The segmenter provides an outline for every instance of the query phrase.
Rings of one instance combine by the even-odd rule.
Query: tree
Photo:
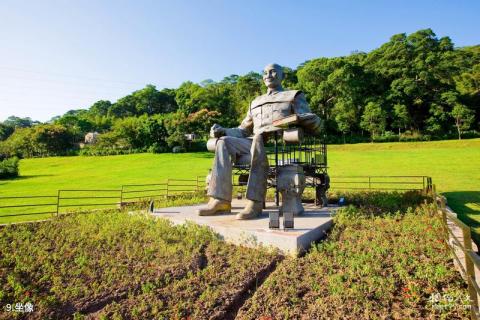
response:
[[[468,106],[475,113],[476,119],[477,124],[480,124],[480,63],[476,63],[472,68],[467,71],[456,77],[456,88],[460,95],[460,99],[462,103]],[[480,46],[478,46],[479,50],[480,53]],[[480,54],[478,54],[479,58],[480,61]]]
[[[35,157],[43,157],[48,156],[65,155],[67,151],[73,147],[71,133],[64,126],[57,124],[43,124],[28,128],[17,128],[11,136],[1,144],[1,153],[10,157],[15,156],[22,158]]]
[[[399,141],[400,139],[401,128],[406,129],[406,128],[410,123],[410,116],[408,112],[408,110],[406,106],[402,104],[395,104],[393,112],[394,118],[392,126],[398,129]]]
[[[71,132],[65,127],[61,125],[55,124],[44,124],[33,127],[32,126],[34,143],[35,155],[43,157],[48,156],[63,155],[67,153],[65,152],[73,147],[73,138]]]
[[[187,118],[186,130],[189,131],[187,133],[195,133],[199,135],[204,137],[208,137],[209,131],[212,125],[219,122],[220,113],[216,111],[210,111],[207,109],[202,109],[197,112],[190,114]]]
[[[234,85],[232,92],[232,100],[233,106],[238,116],[238,120],[241,121],[246,115],[251,102],[254,98],[262,93],[262,77],[259,73],[251,72],[243,76],[238,77]]]
[[[68,114],[68,113],[54,121],[55,124],[59,124],[67,128],[71,132],[72,136],[72,143],[76,143],[82,140],[86,133],[90,132],[92,130],[93,126],[92,122],[86,118],[73,114]]]
[[[200,106],[202,96],[205,91],[201,86],[190,81],[188,81],[181,84],[179,88],[177,88],[175,100],[178,106],[180,111],[181,111],[186,115],[199,110],[199,104]]]
[[[233,95],[234,87],[235,86],[227,82],[213,83],[203,87],[197,84],[190,82],[184,82],[176,91],[176,101],[179,106],[179,111],[183,113],[186,116],[204,109],[208,109],[210,111],[216,111],[222,114],[222,117],[218,119],[220,124],[226,127],[238,125],[238,115],[235,109],[235,101]]]
[[[457,90],[462,94],[474,97],[480,97],[480,63],[473,66],[470,71],[462,73],[461,75],[456,78]]]
[[[142,149],[145,145],[144,140],[141,134],[141,130],[143,123],[144,118],[132,117],[124,117],[126,118],[119,119],[115,122],[112,128],[112,131],[115,132],[118,137],[123,138],[127,142],[129,147],[136,149]]]
[[[100,100],[96,102],[89,108],[89,111],[90,115],[94,117],[97,116],[105,116],[109,113],[108,112],[112,105],[110,101],[106,100]]]
[[[343,143],[346,143],[345,137],[346,133],[350,132],[352,128],[355,124],[357,119],[356,114],[356,109],[351,101],[347,101],[341,100],[335,104],[335,106],[332,111],[335,120],[339,129],[343,136]]]
[[[368,71],[367,73],[362,65],[364,59],[364,54],[356,54],[349,57],[333,58],[323,58],[311,60],[300,66],[297,72],[298,83],[297,88],[305,92],[309,101],[312,111],[322,116],[326,121],[326,127],[329,132],[338,128],[338,123],[335,123],[335,117],[332,113],[336,104],[341,101],[350,101],[353,106],[362,106],[366,104],[366,98],[374,96],[379,100],[377,87],[374,83],[374,77]],[[354,114],[361,114],[361,110],[357,109]]]
[[[2,141],[8,138],[14,131],[14,127],[10,126],[0,122],[0,141]]]
[[[154,85],[147,85],[146,87],[140,90],[136,91],[132,94],[135,101],[136,116],[137,115],[147,114],[150,115],[171,112],[176,110],[175,96],[175,92],[170,89],[165,89],[159,92]]]
[[[443,93],[452,89],[454,83],[452,75],[457,72],[458,66],[451,64],[455,57],[454,46],[448,37],[438,39],[432,29],[424,29],[408,35],[400,34],[392,36],[390,40],[379,48],[369,53],[364,66],[378,75],[385,89],[386,102],[391,105],[402,104],[406,106],[410,115],[412,125],[418,130],[425,130],[426,120],[430,114],[430,107],[433,103],[442,104],[441,97]]]
[[[464,131],[469,129],[474,120],[474,116],[473,111],[469,109],[465,106],[461,104],[456,104],[451,113],[451,115],[455,120],[455,125],[457,128],[459,140],[461,139],[461,133]]]
[[[369,102],[366,106],[364,112],[362,116],[361,127],[371,133],[372,143],[377,134],[385,130],[386,124],[386,115],[385,111],[381,108],[380,104],[376,102]]]
[[[436,103],[432,103],[429,109],[429,117],[426,121],[426,131],[434,135],[439,135],[443,133],[445,129],[445,126],[448,120],[448,112],[445,111],[445,107]]]
[[[160,111],[161,109],[160,113],[168,113],[175,112],[178,108],[178,106],[175,99],[176,95],[176,90],[174,89],[164,88],[166,89],[161,90],[159,94],[159,98],[161,106]]]
[[[136,104],[136,100],[134,96],[131,94],[119,99],[119,100],[110,107],[108,114],[109,116],[119,118],[129,117],[133,116],[137,114]]]
[[[147,149],[151,149],[155,152],[161,152],[166,151],[166,145],[167,147],[166,139],[168,138],[168,134],[166,129],[164,120],[165,116],[164,114],[155,114],[157,115],[150,116],[144,115],[139,118],[140,126],[138,136],[140,140],[143,144],[143,148]]]
[[[10,116],[2,123],[5,125],[14,128],[25,128],[33,126],[35,124],[40,123],[36,121],[32,121],[32,119],[28,117],[24,118],[22,118],[14,116]]]
[[[287,89],[294,89],[296,86],[298,82],[298,79],[296,74],[296,70],[292,69],[288,67],[283,67],[283,70],[284,78],[282,82],[283,87]]]
[[[33,157],[35,154],[35,146],[32,131],[30,128],[17,128],[6,140],[0,143],[0,154],[4,157],[15,157],[24,158]]]

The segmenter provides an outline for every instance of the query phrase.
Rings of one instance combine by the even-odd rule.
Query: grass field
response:
[[[338,146],[329,146],[328,160],[331,168],[329,172],[331,176],[350,175],[422,175],[431,176],[438,192],[442,193],[447,197],[449,205],[458,213],[461,218],[476,229],[478,234],[480,230],[480,139],[474,139],[460,141],[456,140],[429,142],[402,143],[365,144]]]
[[[460,214],[461,218],[480,231],[480,139],[430,142],[333,145],[328,147],[329,173],[332,177],[350,175],[424,175],[431,176],[439,191],[447,196],[450,206]],[[0,181],[0,196],[55,195],[58,189],[118,188],[124,184],[158,183],[170,178],[193,178],[206,175],[211,165],[213,153],[188,153],[184,154],[143,154],[97,157],[57,157],[37,159],[25,159],[20,162],[20,178]],[[12,221],[4,218],[1,222]]]

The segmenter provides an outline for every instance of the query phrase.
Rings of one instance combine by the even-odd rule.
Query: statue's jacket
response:
[[[259,96],[252,101],[247,114],[238,128],[226,129],[226,135],[245,138],[249,136],[271,131],[278,129],[271,124],[275,121],[287,117],[296,113],[299,117],[299,125],[309,132],[315,132],[319,130],[320,126],[320,120],[317,115],[313,114],[310,109],[303,93],[298,90],[290,90],[286,91],[275,91]]]

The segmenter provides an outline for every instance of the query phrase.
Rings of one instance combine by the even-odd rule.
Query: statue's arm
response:
[[[235,128],[226,128],[225,131],[225,135],[227,136],[231,136],[240,138],[244,138],[249,136],[252,134],[253,130],[253,119],[250,112],[250,108],[246,116],[242,121],[239,127]]]
[[[321,129],[321,120],[316,114],[312,113],[307,103],[305,95],[300,91],[296,96],[294,100],[293,107],[294,111],[299,117],[299,125],[303,127],[307,131],[313,133],[319,133]]]

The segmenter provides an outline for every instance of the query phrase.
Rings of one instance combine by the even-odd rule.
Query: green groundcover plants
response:
[[[284,257],[277,252],[263,248],[254,249],[227,244],[206,228],[190,224],[174,226],[164,219],[155,219],[145,214],[112,210],[62,215],[46,222],[11,225],[0,227],[0,319],[273,319],[464,319],[469,315],[466,285],[453,265],[451,256],[442,239],[440,218],[427,197],[415,192],[397,193],[363,192],[337,195],[345,197],[350,205],[337,211],[332,229],[327,240],[317,243],[302,257],[296,259]],[[34,307],[33,313],[9,312],[6,305],[31,303]]]
[[[143,214],[133,214],[126,211],[98,211],[94,213],[64,215],[44,223],[11,225],[0,228],[0,303],[4,308],[0,312],[0,319],[27,318],[48,319],[81,318],[85,315],[118,318],[150,319],[155,317],[180,318],[190,316],[203,320],[216,313],[220,318],[232,308],[226,302],[235,303],[244,290],[255,284],[256,277],[273,266],[279,258],[278,254],[265,250],[256,250],[225,244],[206,228],[192,224],[173,226],[166,220],[153,218]],[[31,302],[34,306],[34,313],[7,312],[5,306]]]
[[[316,245],[303,258],[286,260],[272,273],[259,290],[243,305],[238,315],[238,319],[257,319],[260,314],[266,319],[435,319],[463,319],[469,316],[469,302],[466,287],[460,275],[453,265],[451,255],[441,238],[441,221],[432,204],[422,204],[412,208],[422,197],[415,193],[358,193],[345,195],[349,201],[355,203],[338,211],[334,219],[335,225],[327,240]],[[385,209],[393,206],[399,209],[391,214]]]

